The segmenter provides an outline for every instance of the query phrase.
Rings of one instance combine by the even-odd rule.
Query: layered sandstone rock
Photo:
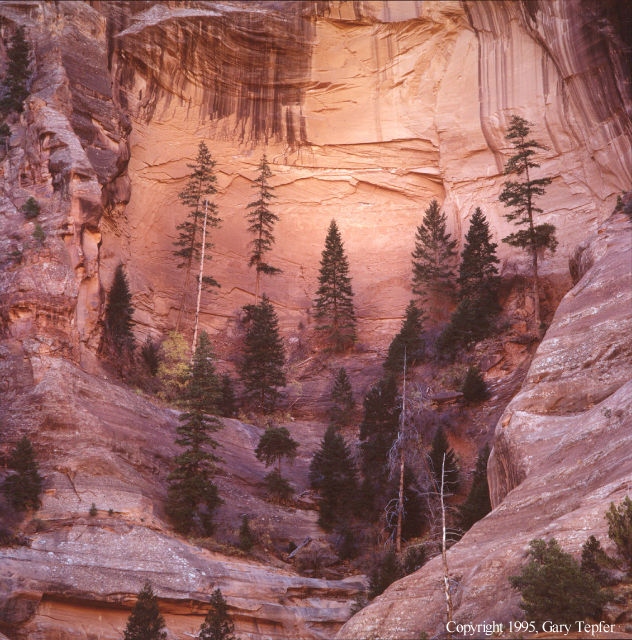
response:
[[[518,574],[531,539],[555,537],[564,549],[581,556],[581,546],[591,534],[611,549],[604,514],[611,502],[619,503],[626,495],[632,495],[632,378],[630,334],[632,327],[632,267],[629,250],[632,239],[632,224],[625,214],[616,214],[603,225],[588,247],[595,264],[561,302],[552,324],[538,350],[520,393],[511,401],[497,427],[488,473],[494,509],[449,550],[447,556],[453,588],[454,620],[460,623],[507,622],[521,618],[518,593],[509,587],[508,576]],[[416,637],[424,630],[429,636],[445,632],[445,601],[442,589],[443,571],[439,556],[415,573],[399,581],[348,622],[339,633],[338,638],[378,637],[394,639]]]
[[[147,579],[151,581],[163,608],[171,638],[182,638],[199,630],[212,591],[219,587],[227,600],[241,638],[331,638],[350,614],[350,606],[364,585],[362,576],[336,581],[297,576],[286,554],[290,542],[297,546],[307,539],[325,538],[316,523],[317,511],[278,506],[265,501],[261,482],[266,471],[253,454],[263,429],[229,419],[217,436],[222,463],[217,482],[224,504],[217,515],[217,550],[237,543],[241,514],[247,514],[261,546],[271,559],[268,565],[233,551],[233,556],[205,549],[202,542],[178,538],[165,523],[163,506],[170,459],[178,452],[174,443],[177,420],[175,411],[159,407],[126,388],[83,372],[59,358],[41,357],[33,370],[33,389],[3,406],[3,427],[13,440],[21,433],[31,434],[45,481],[42,507],[26,528],[27,545],[2,548],[0,588],[0,629],[5,629],[14,640],[38,638],[120,639],[134,597]],[[307,488],[307,466],[323,432],[318,426],[294,423],[290,428],[302,444],[296,464],[283,470],[299,495]],[[89,515],[93,504],[98,513]]]

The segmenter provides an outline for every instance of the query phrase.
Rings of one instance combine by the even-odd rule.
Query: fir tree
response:
[[[379,503],[383,498],[388,486],[389,469],[388,454],[398,433],[401,409],[401,404],[398,400],[398,392],[395,378],[391,375],[387,375],[371,388],[364,399],[364,416],[360,428],[360,437],[361,467],[363,478],[363,487],[362,491],[364,504],[370,518],[374,515],[373,510],[380,507]]]
[[[460,506],[458,517],[460,527],[463,531],[467,531],[472,527],[474,523],[481,519],[491,511],[491,504],[488,484],[487,479],[487,463],[490,451],[487,444],[484,449],[479,453],[477,459],[471,487],[465,502]]]
[[[324,334],[329,345],[336,351],[342,351],[351,346],[356,340],[356,322],[353,304],[353,294],[349,272],[349,263],[345,254],[341,236],[335,221],[331,220],[321,258],[319,278],[319,286],[316,293],[315,308],[315,315],[318,322],[316,328]]]
[[[219,414],[225,417],[232,417],[236,415],[237,411],[237,400],[235,394],[233,382],[229,374],[225,372],[221,377],[221,397],[219,405]]]
[[[208,450],[217,448],[217,442],[209,435],[222,427],[220,421],[212,414],[216,413],[219,399],[219,385],[214,366],[212,349],[206,332],[202,332],[194,356],[185,393],[185,408],[180,417],[181,425],[177,428],[178,437],[175,443],[186,449],[175,458],[175,470],[170,474],[167,501],[167,511],[177,531],[187,534],[198,524],[203,533],[210,534],[213,528],[213,512],[221,502],[217,489],[212,480],[215,470],[215,463],[220,459]]]
[[[573,624],[577,621],[589,618],[600,619],[601,610],[606,598],[598,583],[591,575],[582,571],[580,566],[572,556],[561,549],[555,539],[551,539],[548,543],[541,539],[530,541],[529,562],[523,567],[520,575],[510,577],[511,586],[520,591],[522,598],[520,606],[525,612],[527,619],[539,624],[545,621],[550,621],[557,624]]]
[[[452,291],[455,277],[456,239],[451,239],[451,234],[447,233],[446,216],[440,212],[439,204],[436,200],[432,200],[424,215],[421,225],[417,227],[415,239],[415,248],[412,254],[413,262],[413,292],[425,301],[432,295],[445,295],[446,291]]]
[[[239,548],[246,552],[252,551],[251,550],[255,544],[255,536],[250,527],[248,515],[243,515],[242,520],[239,531]]]
[[[132,298],[123,265],[119,264],[116,268],[105,308],[102,350],[112,358],[130,358],[135,348],[134,334],[132,330],[133,322],[132,318],[134,311],[131,302]]]
[[[210,607],[205,619],[200,628],[198,640],[236,640],[234,634],[234,625],[228,613],[228,605],[220,589],[216,588],[213,592],[209,603]]]
[[[23,111],[23,102],[29,95],[27,87],[28,81],[30,77],[29,69],[29,47],[26,41],[23,27],[19,27],[14,34],[10,45],[8,49],[8,66],[4,82],[5,94],[0,101],[0,112],[7,114],[13,111],[20,113]]]
[[[330,411],[330,419],[332,424],[336,427],[341,427],[347,424],[355,405],[351,383],[345,368],[341,367],[335,377],[330,397],[332,404]]]
[[[165,625],[164,619],[159,611],[157,599],[154,594],[150,583],[146,582],[139,594],[135,605],[128,619],[126,627],[124,631],[124,640],[165,640],[167,636],[166,631],[164,631]]]
[[[293,493],[291,486],[281,473],[281,463],[283,458],[293,461],[296,456],[298,443],[292,439],[288,430],[284,427],[268,427],[262,435],[255,451],[256,457],[268,467],[276,463],[278,468],[267,474],[264,480],[269,493],[282,500],[288,499]]]
[[[350,451],[343,438],[337,431],[334,425],[329,425],[319,448],[314,455],[310,464],[309,475],[310,486],[314,489],[319,491],[321,498],[319,508],[319,524],[326,530],[330,530],[336,526],[344,527],[353,511],[358,487],[355,465]]]
[[[610,506],[606,514],[606,519],[608,523],[608,536],[615,544],[620,555],[632,571],[632,500],[627,495],[618,506],[611,502]]]
[[[469,366],[465,376],[461,390],[466,401],[474,403],[482,401],[488,398],[489,395],[486,382],[477,366]]]
[[[182,315],[186,309],[187,298],[189,294],[189,285],[195,266],[199,264],[199,272],[197,280],[198,302],[196,317],[199,313],[199,298],[203,285],[219,288],[219,284],[213,277],[204,275],[204,260],[209,258],[205,252],[213,247],[208,234],[208,229],[218,227],[221,222],[216,206],[209,198],[216,193],[216,177],[214,173],[215,163],[206,145],[202,140],[199,144],[195,164],[186,164],[192,171],[184,190],[179,193],[179,199],[189,210],[187,218],[176,227],[179,233],[175,245],[174,255],[180,259],[178,268],[185,268],[185,280],[178,320],[178,328]]]
[[[8,469],[13,472],[6,477],[2,486],[2,490],[9,502],[16,511],[24,511],[30,508],[38,509],[40,505],[40,495],[42,490],[43,480],[39,473],[35,455],[31,442],[27,437],[23,436],[12,451],[7,462]]]
[[[395,373],[402,371],[404,362],[404,352],[406,355],[406,361],[407,367],[413,366],[418,363],[423,359],[424,351],[424,343],[422,335],[424,315],[411,299],[406,309],[405,316],[400,331],[394,338],[390,344],[387,357],[384,363],[385,368]]]
[[[245,307],[248,325],[244,343],[244,354],[240,369],[240,375],[248,395],[254,399],[261,410],[273,410],[279,394],[277,388],[286,385],[286,380],[283,370],[285,358],[283,344],[279,334],[277,316],[272,305],[269,300],[264,294],[259,304]]]
[[[534,306],[534,319],[537,333],[540,332],[541,325],[539,292],[538,253],[547,249],[554,253],[558,243],[555,237],[555,226],[548,223],[535,224],[535,216],[543,211],[535,205],[536,198],[545,194],[545,187],[551,183],[551,178],[532,178],[532,170],[541,166],[532,159],[537,150],[545,150],[544,146],[529,137],[533,124],[518,116],[514,115],[511,120],[506,139],[510,141],[516,153],[510,157],[505,166],[505,174],[515,174],[520,181],[506,181],[498,200],[513,210],[504,216],[518,226],[525,227],[505,237],[502,241],[524,250],[530,255],[532,263]]]
[[[450,446],[443,427],[439,426],[432,441],[431,450],[429,455],[435,480],[437,487],[441,486],[441,481],[444,453],[445,455],[445,478],[444,485],[447,491],[454,493],[458,490],[460,482],[458,461],[455,452]]]
[[[592,534],[586,541],[582,547],[581,566],[581,570],[594,578],[599,585],[606,586],[613,583],[608,569],[613,566],[613,560],[607,555],[600,542]]]
[[[259,174],[253,186],[257,189],[258,198],[246,206],[250,210],[247,215],[249,224],[248,231],[255,236],[251,244],[252,251],[249,260],[248,267],[256,266],[255,305],[258,301],[260,278],[260,274],[274,275],[282,272],[279,268],[272,266],[265,261],[265,254],[270,251],[275,240],[273,233],[274,224],[279,220],[278,216],[271,211],[269,207],[271,200],[275,197],[268,182],[272,174],[264,153],[259,168]]]

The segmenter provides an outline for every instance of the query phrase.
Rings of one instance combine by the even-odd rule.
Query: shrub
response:
[[[264,484],[269,495],[280,502],[284,502],[289,500],[292,498],[294,491],[289,482],[276,470],[274,470],[266,475],[264,479]]]
[[[27,200],[22,206],[21,209],[25,216],[28,220],[36,218],[39,214],[41,210],[40,206],[38,202],[35,198],[31,196]]]
[[[527,619],[539,623],[550,621],[557,623],[573,623],[578,620],[584,620],[589,617],[599,619],[602,607],[607,597],[602,593],[598,582],[589,574],[583,571],[575,559],[569,554],[563,551],[555,539],[551,539],[548,543],[540,538],[530,541],[529,561],[522,569],[520,575],[510,577],[511,586],[521,592],[522,600],[519,606],[525,611]]]
[[[148,336],[143,344],[141,348],[141,356],[147,370],[151,376],[156,376],[160,363],[160,345],[149,336]]]
[[[612,502],[605,516],[608,523],[608,536],[615,544],[619,553],[632,570],[632,500],[627,495],[619,506],[615,506]]]
[[[388,586],[403,576],[403,571],[400,563],[394,550],[389,549],[378,561],[371,571],[368,596],[372,599],[384,592]]]
[[[250,528],[249,524],[249,520],[247,515],[242,515],[242,522],[239,531],[239,548],[244,551],[248,552],[252,549],[256,542],[254,534]]]
[[[96,503],[92,503],[90,508],[89,510],[89,514],[91,517],[95,517],[98,513],[98,510],[95,504]]]
[[[402,568],[404,575],[408,575],[416,571],[424,565],[428,560],[426,550],[423,545],[417,545],[415,546],[408,547],[404,556]]]
[[[42,244],[46,236],[46,235],[42,227],[39,223],[36,223],[35,226],[32,236],[36,240],[41,244]]]
[[[461,390],[466,401],[471,402],[479,402],[485,400],[489,397],[487,386],[481,373],[478,367],[470,366],[467,371]]]
[[[9,458],[7,467],[15,472],[6,478],[2,486],[2,490],[6,496],[10,505],[18,512],[25,511],[29,508],[38,509],[40,505],[40,496],[43,480],[39,473],[34,451],[30,441],[25,435],[16,445]]]

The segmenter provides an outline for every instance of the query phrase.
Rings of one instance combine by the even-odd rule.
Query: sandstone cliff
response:
[[[409,298],[410,255],[416,226],[431,197],[442,201],[452,231],[461,239],[475,206],[481,206],[491,221],[497,241],[510,230],[497,200],[507,151],[503,135],[510,115],[516,112],[535,122],[534,136],[548,146],[541,171],[554,179],[543,202],[543,220],[557,224],[561,245],[543,264],[551,302],[569,287],[567,256],[604,221],[619,193],[631,186],[632,112],[624,30],[595,2],[572,0],[565,2],[186,2],[3,2],[0,6],[2,36],[23,24],[33,51],[31,94],[21,117],[10,120],[11,136],[1,161],[0,224],[0,404],[7,446],[28,432],[43,456],[48,485],[42,518],[53,523],[48,531],[34,531],[32,547],[13,549],[3,559],[1,619],[27,637],[52,637],[71,626],[78,639],[97,629],[105,637],[118,637],[130,598],[150,576],[169,611],[169,623],[184,634],[199,625],[201,608],[214,584],[223,586],[243,632],[274,637],[328,637],[345,620],[358,584],[304,580],[286,571],[217,555],[168,536],[159,507],[175,423],[174,415],[105,380],[96,356],[105,292],[118,261],[125,263],[133,291],[138,337],[162,334],[176,323],[183,278],[171,254],[177,226],[186,213],[177,199],[200,140],[206,140],[217,163],[222,228],[216,234],[210,271],[223,285],[220,292],[203,298],[202,325],[213,333],[220,354],[228,353],[238,310],[253,299],[254,274],[246,268],[247,237],[244,211],[262,152],[271,160],[279,221],[273,259],[284,273],[263,283],[279,311],[285,336],[294,340],[308,326],[320,255],[329,219],[337,218],[351,263],[361,341],[368,352],[390,341]],[[509,516],[505,501],[518,494],[524,509],[509,523],[524,532],[506,552],[514,559],[538,529],[528,518],[533,513],[544,527],[570,506],[553,495],[547,514],[536,505],[549,454],[526,454],[540,417],[532,415],[536,396],[563,440],[583,431],[570,413],[609,420],[613,444],[619,437],[615,389],[626,375],[623,364],[615,375],[604,365],[591,397],[572,392],[564,403],[553,399],[574,383],[538,360],[495,449],[494,495],[499,507],[487,521]],[[230,422],[225,435],[237,473],[222,486],[275,526],[272,515],[251,493],[261,474],[252,471],[253,427]],[[411,592],[394,605],[398,585],[347,629],[378,629],[372,611],[385,618],[383,633],[393,635]],[[511,609],[481,577],[461,606],[505,613]],[[43,205],[39,220],[46,236],[41,243],[19,209],[30,195]],[[489,585],[503,583],[511,565],[491,560],[478,569]],[[286,515],[301,536],[316,533],[313,511]],[[483,524],[468,536],[491,558],[498,545]],[[500,243],[504,277],[522,272],[522,258]],[[595,494],[586,491],[587,534],[602,525]],[[619,362],[604,340],[593,363]],[[585,376],[583,355],[569,360],[574,375]],[[424,594],[414,575],[402,587]],[[309,450],[320,434],[305,426]],[[592,482],[585,468],[577,470],[577,482]],[[95,520],[86,515],[92,501],[101,509]],[[406,628],[417,629],[419,620],[402,615]],[[608,500],[625,489],[602,489]],[[359,370],[376,359],[365,352]],[[136,562],[140,550],[155,550]]]
[[[449,550],[447,555],[453,587],[454,620],[460,623],[507,622],[521,618],[518,593],[509,588],[508,577],[518,573],[531,539],[555,537],[564,549],[581,556],[581,545],[593,534],[609,549],[604,513],[612,501],[618,503],[632,492],[632,382],[630,333],[632,329],[632,264],[630,260],[632,224],[627,216],[618,213],[602,225],[586,249],[595,264],[562,301],[532,363],[523,388],[510,403],[498,424],[488,471],[494,509]],[[353,639],[360,637],[412,638],[424,631],[430,636],[445,632],[445,602],[442,588],[443,570],[439,556],[417,572],[397,582],[344,626],[337,637]]]

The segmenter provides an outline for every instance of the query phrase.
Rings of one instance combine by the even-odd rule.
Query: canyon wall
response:
[[[582,544],[593,534],[611,554],[615,550],[607,536],[608,526],[604,515],[611,502],[619,504],[626,495],[632,495],[632,345],[629,338],[632,327],[632,263],[630,259],[632,224],[628,216],[620,212],[604,223],[584,248],[593,266],[564,298],[534,358],[523,387],[507,407],[497,426],[493,450],[487,467],[494,510],[471,528],[447,553],[455,621],[460,624],[502,623],[507,633],[509,621],[522,619],[524,612],[519,608],[520,594],[509,586],[508,577],[519,573],[532,538],[557,539],[563,549],[580,559]],[[395,639],[419,637],[422,631],[430,637],[446,633],[442,559],[439,555],[418,571],[397,582],[354,617],[338,633],[340,640],[373,637]],[[629,623],[629,601],[606,607],[609,622]],[[617,637],[629,637],[622,626],[617,628]]]
[[[442,202],[452,232],[461,240],[476,205],[490,218],[506,278],[525,272],[524,258],[499,241],[512,230],[497,199],[503,184],[502,167],[510,152],[503,135],[512,113],[533,121],[535,137],[547,146],[540,171],[554,179],[542,201],[543,220],[557,225],[561,247],[542,263],[550,302],[571,286],[566,262],[576,246],[600,229],[622,261],[623,220],[600,227],[631,180],[630,78],[621,31],[597,3],[577,0],[565,2],[185,2],[3,2],[0,6],[3,39],[22,24],[33,52],[31,92],[23,114],[10,118],[11,135],[1,159],[0,226],[0,405],[7,446],[25,432],[34,439],[48,482],[43,514],[53,526],[33,533],[35,544],[7,554],[0,612],[4,624],[23,625],[25,638],[54,633],[55,619],[65,628],[78,619],[76,638],[85,638],[97,619],[104,637],[119,637],[131,597],[150,576],[178,629],[192,631],[213,585],[221,584],[245,633],[283,637],[330,637],[345,619],[359,584],[305,580],[285,571],[213,554],[169,537],[158,506],[164,496],[165,452],[171,453],[175,417],[105,379],[97,357],[105,293],[119,261],[125,264],[131,285],[138,337],[157,336],[176,326],[184,278],[172,254],[177,225],[187,213],[178,200],[200,141],[206,141],[216,161],[221,228],[214,234],[210,271],[223,288],[203,297],[202,320],[221,355],[229,354],[240,307],[253,301],[254,273],[247,268],[246,204],[252,200],[256,168],[264,151],[272,167],[278,239],[270,260],[284,272],[262,282],[280,314],[284,337],[290,342],[309,329],[320,256],[329,220],[336,218],[350,259],[362,352],[383,349],[398,326],[410,294],[410,258],[416,226],[432,197]],[[553,342],[544,343],[525,392],[507,412],[493,460],[492,486],[497,509],[452,552],[455,572],[463,577],[462,612],[516,613],[516,595],[498,598],[497,589],[514,565],[500,560],[492,531],[516,528],[522,533],[504,549],[513,562],[532,534],[561,529],[561,541],[570,541],[580,515],[600,534],[602,503],[627,491],[618,474],[629,473],[626,458],[612,471],[569,468],[563,473],[598,489],[564,499],[552,490],[543,513],[539,496],[556,479],[546,475],[556,454],[532,455],[531,444],[544,438],[535,427],[552,424],[572,455],[575,434],[608,433],[608,451],[626,440],[618,410],[626,406],[623,365],[612,375],[608,368],[627,348],[610,352],[606,338],[587,336],[603,346],[587,357],[603,379],[593,391],[567,393],[571,381],[548,367],[565,326],[584,303],[578,296],[576,308],[568,302],[569,320],[557,313]],[[409,577],[355,619],[342,635],[374,629],[395,638],[399,627],[418,631],[421,620],[406,612],[411,602],[437,609],[427,628],[440,624],[431,563],[424,574]],[[241,485],[238,503],[247,501],[257,481],[251,448],[230,458],[243,467],[222,489]],[[36,222],[25,220],[20,208],[30,195],[40,201],[43,241],[33,236]],[[233,422],[226,428],[234,447],[253,443],[257,431]],[[286,516],[303,536],[315,533],[314,512]],[[604,278],[623,274],[623,264],[594,249]],[[539,380],[550,381],[572,406],[550,399]],[[116,565],[122,537],[133,542],[123,564]],[[625,329],[619,317],[607,329],[615,342]],[[576,375],[583,376],[582,359],[563,356]],[[626,299],[618,280],[610,285],[616,302]],[[547,407],[543,418],[533,411],[532,396]],[[93,500],[101,510],[95,521],[85,516]],[[133,559],[145,548],[156,553],[135,565]],[[567,331],[591,329],[586,319]],[[320,435],[310,429],[312,451]]]

